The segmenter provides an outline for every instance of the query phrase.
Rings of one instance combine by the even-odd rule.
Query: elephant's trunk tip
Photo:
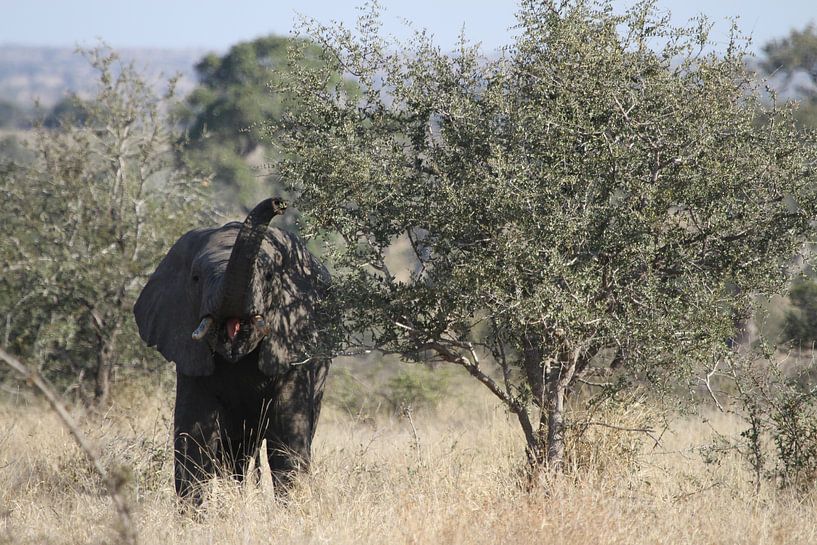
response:
[[[287,201],[279,198],[272,198],[271,201],[273,210],[275,215],[279,215],[284,213],[287,209],[288,205]]]

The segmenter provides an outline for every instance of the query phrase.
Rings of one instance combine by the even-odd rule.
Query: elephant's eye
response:
[[[191,279],[193,283],[198,283],[199,281],[199,276],[197,275],[193,275]]]

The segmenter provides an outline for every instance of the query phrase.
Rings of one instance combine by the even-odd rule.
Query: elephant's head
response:
[[[181,237],[173,246],[150,278],[134,306],[134,312],[141,337],[150,346],[155,346],[167,360],[176,362],[179,372],[191,376],[201,376],[213,373],[216,354],[233,364],[258,349],[258,364],[262,371],[271,375],[288,368],[288,364],[304,357],[304,349],[315,336],[314,307],[328,279],[325,269],[292,234],[278,229],[268,229],[269,221],[285,209],[284,203],[268,198],[253,209],[242,224],[235,222],[217,228],[193,230]]]

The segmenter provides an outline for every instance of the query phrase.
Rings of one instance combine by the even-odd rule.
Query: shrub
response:
[[[448,389],[448,381],[445,373],[440,370],[436,371],[417,365],[413,365],[399,371],[394,377],[389,380],[386,386],[384,395],[389,406],[395,413],[400,413],[406,409],[416,410],[421,409],[434,409],[447,393]]]
[[[789,294],[789,298],[794,308],[786,312],[784,322],[783,333],[786,341],[800,348],[812,348],[817,340],[817,282],[809,278],[802,278],[794,283]]]

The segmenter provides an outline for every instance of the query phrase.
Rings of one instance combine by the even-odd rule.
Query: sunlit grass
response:
[[[86,431],[104,448],[106,466],[125,465],[129,470],[129,491],[141,544],[338,543],[426,543],[431,544],[558,543],[562,544],[755,543],[805,544],[817,542],[817,512],[814,495],[794,497],[766,482],[757,493],[749,466],[731,450],[705,461],[696,448],[711,442],[715,432],[735,435],[742,425],[730,416],[712,415],[705,424],[696,419],[678,419],[662,437],[660,447],[644,436],[639,455],[623,456],[615,441],[633,443],[632,434],[601,428],[593,429],[592,443],[583,443],[582,461],[592,460],[598,469],[584,468],[526,491],[523,446],[515,421],[478,388],[465,386],[457,396],[443,401],[435,411],[414,411],[410,418],[385,411],[352,415],[333,406],[326,407],[315,444],[313,473],[301,477],[287,498],[279,497],[267,478],[259,485],[239,485],[225,478],[212,482],[205,507],[197,513],[180,513],[173,490],[170,438],[171,400],[165,393],[117,395],[113,408],[98,416],[75,412]],[[36,402],[22,400],[0,407],[0,543],[111,543],[116,541],[116,520],[104,489],[55,417]]]

